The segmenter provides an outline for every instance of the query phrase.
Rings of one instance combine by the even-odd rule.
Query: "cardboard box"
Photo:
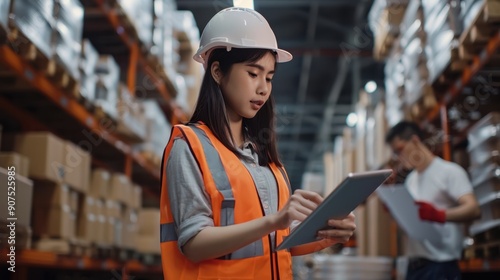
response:
[[[367,208],[365,204],[360,205],[354,210],[356,227],[355,234],[357,249],[357,254],[360,256],[368,256],[368,235],[369,233],[367,227]]]
[[[109,172],[103,169],[94,169],[92,172],[91,181],[89,185],[89,190],[88,194],[94,197],[101,198],[107,198],[108,196],[109,191],[110,177],[111,177]]]
[[[368,256],[391,256],[390,248],[391,240],[391,217],[389,213],[383,208],[383,204],[376,194],[372,194],[367,200],[367,223],[368,235],[367,240],[368,248]]]
[[[95,202],[95,212],[96,216],[95,227],[95,234],[94,238],[95,238],[94,242],[100,244],[104,244],[106,240],[105,235],[105,231],[106,217],[104,214],[104,201],[101,199],[96,199]]]
[[[135,185],[131,188],[133,189],[133,193],[131,197],[131,206],[133,209],[140,210],[138,209],[142,208],[142,187],[138,185]]]
[[[0,167],[2,167],[6,169],[9,167],[15,167],[16,174],[17,174],[24,177],[28,177],[29,175],[29,165],[30,163],[28,158],[27,157],[15,152],[1,152],[0,155]]]
[[[122,207],[118,201],[112,200],[105,200],[104,209],[104,215],[108,217],[121,218],[122,216]]]
[[[56,205],[49,208],[41,206],[34,206],[33,217],[33,235],[39,237],[52,237],[65,239],[74,238],[76,229],[76,217],[75,213],[71,211],[69,205]]]
[[[139,234],[136,238],[136,251],[140,253],[153,254],[161,254],[160,246],[158,244],[160,243],[160,239],[155,236],[143,235]]]
[[[376,105],[374,113],[375,123],[375,133],[373,146],[375,163],[370,169],[377,169],[389,160],[392,154],[388,144],[385,143],[385,137],[389,129],[387,120],[385,115],[386,107],[384,103],[380,102]]]
[[[32,201],[33,195],[33,182],[27,178],[16,174],[15,180],[9,180],[9,174],[8,170],[0,167],[0,201],[2,201],[0,211],[0,220],[7,220],[7,218],[13,217],[17,218],[16,224],[22,225],[28,227],[31,225]],[[12,205],[15,207],[14,215],[10,215],[8,206],[13,203],[8,201],[14,201],[16,205]],[[14,198],[16,200],[9,200],[8,197]],[[10,182],[14,182],[16,184],[9,184]],[[15,186],[15,190],[11,188]]]
[[[160,228],[160,210],[157,208],[144,208],[139,211],[138,224],[139,228],[138,229],[138,233],[142,235],[148,235],[152,236],[157,235],[159,240]]]
[[[354,160],[354,171],[357,172],[363,172],[367,171],[367,158],[366,153],[367,155],[366,148],[366,144],[365,146],[366,140],[366,134],[363,134],[365,135],[358,137],[360,138],[356,140],[356,150]]]
[[[77,191],[69,189],[69,203],[71,211],[79,213],[80,199],[80,195]]]
[[[77,237],[90,242],[97,242],[97,236],[98,232],[96,229],[98,225],[97,221],[96,200],[94,197],[87,196],[82,199],[82,204],[79,213],[78,211],[77,228]]]
[[[123,242],[122,241],[122,230],[123,224],[121,218],[111,217],[107,217],[104,224],[104,244],[113,246],[122,247]]]
[[[65,175],[65,183],[66,183],[73,188],[83,193],[88,193],[88,187],[90,174],[91,158],[89,154],[82,149],[76,145],[70,142],[66,141],[64,148],[65,153],[64,162],[66,174]]]
[[[334,189],[337,185],[335,181],[335,169],[334,154],[331,152],[325,152],[323,155],[324,170],[326,171],[322,174],[324,174],[325,182],[324,196],[326,196],[330,194]]]
[[[15,137],[14,150],[30,159],[29,177],[44,180],[48,180],[54,182],[63,183],[66,171],[64,165],[64,141],[52,134],[47,132],[32,132],[24,134],[18,135]]]
[[[136,245],[136,240],[138,229],[138,217],[137,210],[130,208],[126,208],[123,214],[122,243],[123,248],[131,249],[135,249]]]
[[[55,183],[39,181],[35,181],[33,204],[37,206],[45,207],[49,208],[55,206],[67,206],[71,210],[70,188],[67,185]]]
[[[345,150],[342,156],[343,164],[342,162],[343,167],[342,172],[343,170],[342,178],[343,178],[347,177],[349,173],[351,173],[355,172],[356,164],[355,166],[356,160],[356,155],[357,151],[354,149],[346,151]]]
[[[115,173],[111,175],[111,177],[109,186],[109,190],[107,198],[109,199],[118,201],[128,206],[130,201],[131,191],[132,186],[129,179],[126,175],[119,173]]]

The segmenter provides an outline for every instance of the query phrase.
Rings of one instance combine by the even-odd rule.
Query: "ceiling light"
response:
[[[236,7],[241,7],[245,8],[254,9],[254,1],[252,0],[233,0],[233,6]]]
[[[346,124],[350,127],[352,127],[356,126],[356,125],[358,121],[358,117],[356,113],[351,113],[347,116],[346,120]]]
[[[371,93],[375,92],[377,88],[377,84],[373,81],[370,81],[366,83],[364,87],[366,92]]]

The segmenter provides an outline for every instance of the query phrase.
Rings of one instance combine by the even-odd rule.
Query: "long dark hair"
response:
[[[233,48],[229,52],[224,49],[217,49],[213,50],[208,60],[207,69],[204,75],[196,107],[190,120],[191,124],[201,121],[207,125],[218,139],[230,150],[240,158],[245,158],[232,143],[231,138],[233,137],[229,126],[229,121],[226,114],[225,103],[222,93],[217,83],[213,78],[210,69],[213,62],[218,61],[220,65],[220,69],[225,78],[229,75],[232,65],[245,62],[256,62],[268,53],[276,54],[270,50],[260,49],[243,49]],[[271,94],[268,100],[258,112],[255,117],[250,119],[243,118],[243,127],[247,130],[246,134],[254,144],[259,158],[259,165],[265,166],[272,162],[281,167],[282,165],[279,159],[276,142],[274,104],[274,100]]]

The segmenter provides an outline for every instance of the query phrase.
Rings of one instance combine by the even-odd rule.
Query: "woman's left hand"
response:
[[[328,222],[329,229],[320,230],[318,233],[318,239],[327,239],[324,241],[328,241],[334,243],[344,243],[348,241],[353,234],[356,228],[355,221],[355,215],[351,212],[349,215],[342,219],[330,219]]]

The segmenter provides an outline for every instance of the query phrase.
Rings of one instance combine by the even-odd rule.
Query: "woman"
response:
[[[228,8],[215,15],[206,26],[201,37],[200,47],[194,59],[202,63],[206,69],[197,105],[189,125],[175,125],[164,153],[161,201],[161,243],[164,279],[292,279],[291,256],[310,253],[349,239],[355,228],[353,214],[341,220],[330,220],[329,224],[333,229],[318,232],[319,241],[287,250],[275,251],[275,247],[289,234],[292,221],[303,221],[322,201],[322,197],[313,192],[298,190],[291,194],[287,176],[278,157],[274,127],[274,103],[270,97],[273,77],[277,63],[291,60],[291,54],[278,48],[274,34],[267,22],[260,14],[250,9]]]

